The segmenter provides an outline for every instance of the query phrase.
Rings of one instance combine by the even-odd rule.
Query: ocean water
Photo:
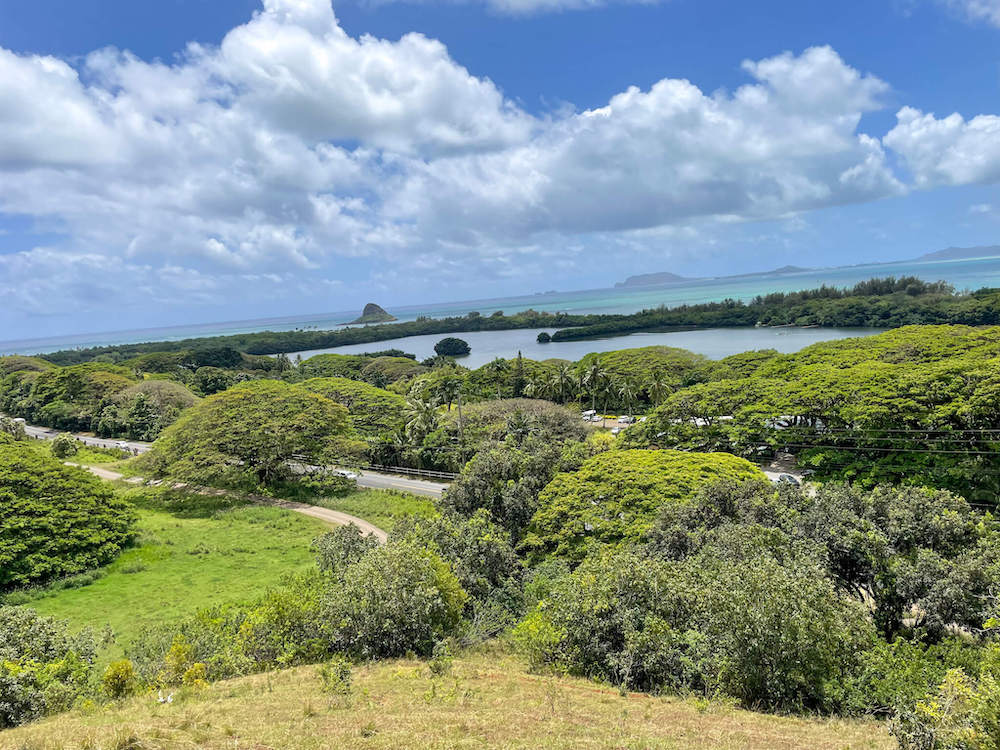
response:
[[[477,311],[486,315],[498,310],[510,313],[532,308],[540,311],[580,313],[631,313],[646,308],[723,300],[728,298],[746,300],[771,292],[788,292],[828,285],[841,287],[874,277],[911,275],[929,281],[944,280],[961,290],[1000,285],[1000,257],[975,259],[917,262],[913,261],[813,270],[778,275],[770,274],[738,278],[705,279],[653,287],[600,289],[564,292],[387,308],[402,321],[414,320],[417,316],[442,317]],[[282,331],[301,329],[335,329],[357,316],[359,310],[290,315],[283,317],[64,336],[40,339],[0,342],[0,354],[23,354],[44,353],[63,349],[252,332],[265,330]],[[364,348],[385,348],[382,344],[368,344]]]

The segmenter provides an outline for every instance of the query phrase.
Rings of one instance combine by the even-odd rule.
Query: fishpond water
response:
[[[773,349],[789,354],[817,342],[878,334],[882,329],[858,328],[776,328],[724,328],[636,333],[621,336],[540,344],[536,340],[539,331],[554,332],[552,328],[473,332],[454,334],[469,343],[472,353],[457,360],[465,367],[476,368],[498,357],[513,358],[520,352],[526,358],[539,360],[551,358],[578,360],[588,353],[658,345],[682,348],[716,359],[746,351],[762,349]],[[322,353],[352,354],[396,348],[416,355],[418,359],[434,356],[433,346],[444,336],[435,334],[406,337],[372,343],[298,352],[288,355],[293,359],[298,355],[304,359]]]

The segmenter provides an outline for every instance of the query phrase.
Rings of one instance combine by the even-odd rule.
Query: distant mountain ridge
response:
[[[707,279],[733,279],[796,273],[820,270],[816,268],[787,265],[773,270],[721,276],[712,276],[686,277],[670,272],[656,272],[630,276],[623,282],[616,282],[614,288],[630,288],[696,281],[703,281]],[[961,248],[952,247],[928,253],[908,260],[912,262],[954,260],[1000,256],[1000,245]],[[888,265],[909,261],[889,261],[866,264],[856,264],[875,266]],[[836,266],[831,269],[857,267],[855,266]]]
[[[816,269],[789,265],[772,270],[716,277],[687,277],[669,272],[661,272],[642,274],[628,277],[624,282],[615,282],[615,288],[630,288],[648,286],[654,286],[672,283],[681,283],[711,279],[745,278],[759,276],[776,275],[811,271]]]
[[[922,261],[966,259],[985,257],[1000,256],[1000,245],[995,245],[991,246],[980,246],[967,248],[951,247],[922,255],[913,260]]]
[[[658,285],[661,284],[683,282],[696,280],[696,277],[685,277],[669,272],[656,272],[652,273],[642,274],[628,277],[624,282],[615,282],[615,288]]]

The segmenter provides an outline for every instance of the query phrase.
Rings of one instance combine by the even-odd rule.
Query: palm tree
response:
[[[498,357],[486,365],[486,369],[492,376],[496,383],[497,393],[497,400],[501,399],[501,394],[500,389],[503,376],[509,371],[510,367],[509,363],[505,359]]]
[[[446,403],[449,413],[452,405],[458,397],[463,382],[461,376],[455,372],[444,375],[439,382],[435,390],[441,402]]]
[[[646,384],[646,389],[649,394],[651,402],[655,406],[663,402],[670,391],[670,382],[665,373],[661,370],[656,370],[652,374]]]
[[[566,392],[572,388],[574,381],[572,367],[568,364],[564,364],[554,373],[551,379],[550,384],[553,393],[560,402],[564,403],[567,401]]]
[[[599,359],[595,358],[587,368],[583,376],[583,384],[590,393],[592,400],[592,409],[596,410],[597,397],[601,391],[605,389],[608,378],[608,374],[602,365]]]
[[[406,436],[413,444],[422,442],[426,435],[435,430],[437,419],[436,406],[432,401],[428,401],[416,396],[409,396],[404,410],[405,430]]]
[[[622,381],[617,390],[617,394],[620,398],[626,410],[631,413],[632,407],[635,403],[637,399],[639,391],[634,382],[627,378]]]

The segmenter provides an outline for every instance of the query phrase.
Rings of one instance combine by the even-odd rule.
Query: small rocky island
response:
[[[360,317],[346,324],[347,325],[357,325],[397,321],[397,318],[388,313],[378,304],[371,302],[366,304]]]

